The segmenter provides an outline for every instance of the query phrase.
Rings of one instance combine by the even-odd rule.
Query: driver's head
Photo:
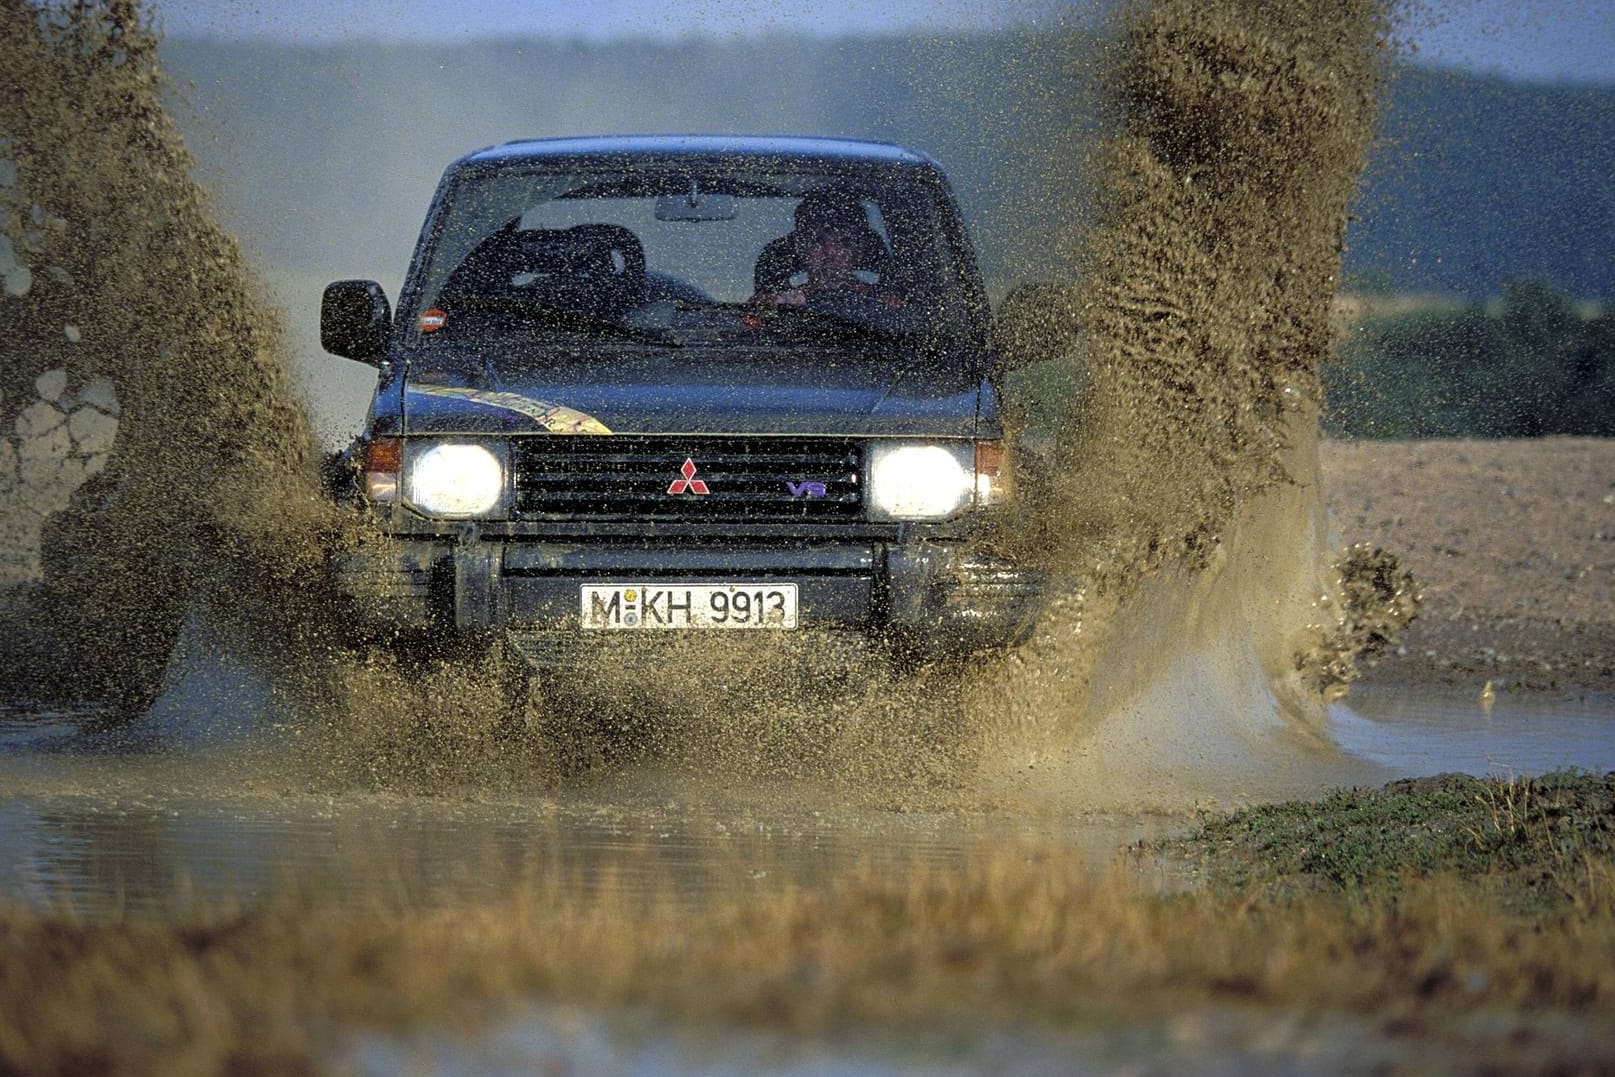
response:
[[[823,282],[850,278],[855,267],[856,238],[844,227],[832,222],[811,231],[805,238],[803,262],[811,280]]]
[[[794,222],[794,234],[798,252],[811,278],[819,281],[848,277],[854,269],[859,250],[870,230],[864,209],[856,198],[845,192],[821,188],[808,193],[796,207]]]

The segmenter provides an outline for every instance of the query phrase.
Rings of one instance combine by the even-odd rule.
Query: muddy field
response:
[[[1477,693],[1489,678],[1495,687],[1574,696],[1615,690],[1615,441],[1559,438],[1525,441],[1332,442],[1321,446],[1325,494],[1341,542],[1368,542],[1396,553],[1418,579],[1425,599],[1421,615],[1387,653],[1362,661],[1365,685],[1438,685]]]

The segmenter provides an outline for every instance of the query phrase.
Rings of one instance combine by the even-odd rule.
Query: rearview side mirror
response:
[[[327,285],[322,296],[320,316],[320,339],[322,348],[332,354],[379,366],[385,354],[392,321],[390,304],[383,288],[377,282],[368,280],[342,280]]]
[[[1043,283],[1020,285],[1012,290],[999,305],[993,316],[992,336],[1000,370],[1007,371],[1070,355],[1081,346],[1083,333],[1074,286]]]

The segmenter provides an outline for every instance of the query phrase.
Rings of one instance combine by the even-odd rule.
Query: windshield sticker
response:
[[[592,416],[574,409],[537,400],[515,393],[462,387],[414,383],[409,386],[408,392],[434,397],[459,399],[484,406],[509,411],[528,417],[550,432],[562,434],[603,435],[610,434],[611,430]]]
[[[435,332],[443,327],[446,322],[446,313],[442,310],[434,307],[421,313],[418,318],[418,325],[420,332],[425,333]]]

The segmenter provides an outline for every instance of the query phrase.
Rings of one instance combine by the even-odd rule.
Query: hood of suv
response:
[[[529,358],[506,357],[482,370],[474,355],[434,349],[429,358],[419,354],[409,366],[402,386],[403,430],[409,434],[573,433],[578,434],[771,434],[873,436],[969,437],[975,434],[982,387],[976,365],[959,356],[949,361],[908,351],[877,352],[828,349],[817,353],[794,349],[636,349],[567,353],[550,348]]]

